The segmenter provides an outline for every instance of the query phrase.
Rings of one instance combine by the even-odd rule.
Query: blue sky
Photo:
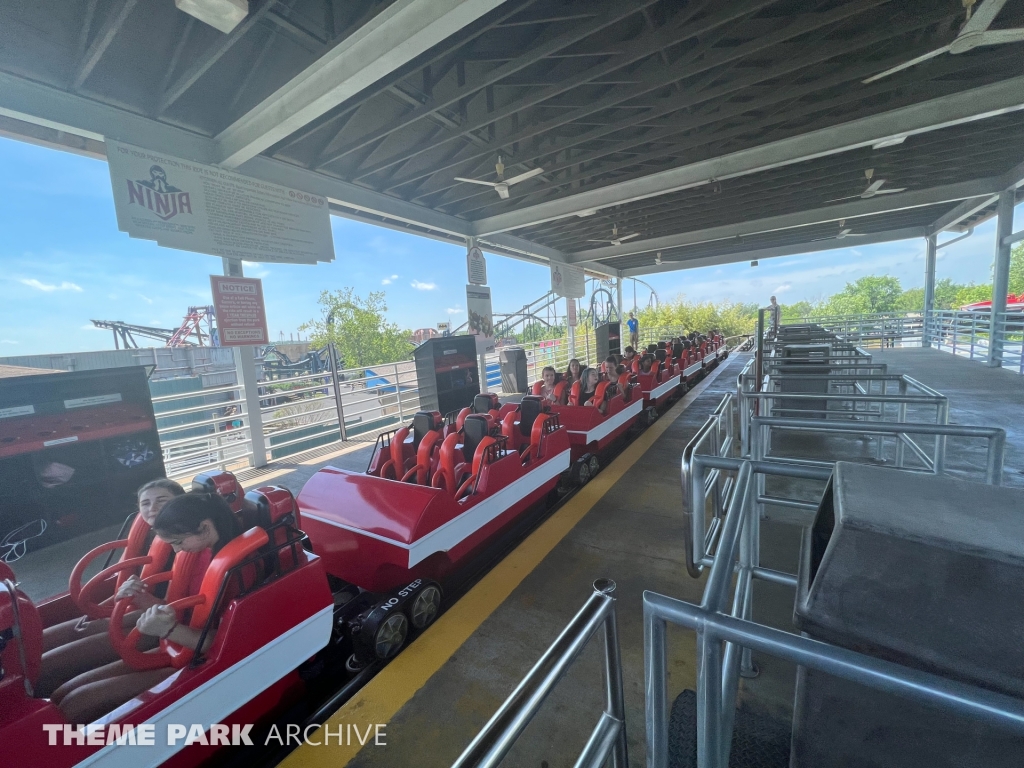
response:
[[[0,140],[0,357],[113,348],[110,332],[93,329],[89,319],[119,320],[144,326],[177,327],[188,305],[210,303],[209,274],[220,274],[219,258],[159,247],[150,241],[132,239],[117,230],[106,162],[2,138]],[[459,325],[465,320],[465,252],[462,248],[332,216],[336,260],[315,266],[262,264],[247,265],[246,274],[263,278],[271,338],[289,337],[304,322],[318,315],[317,298],[321,290],[352,286],[361,296],[378,289],[386,292],[390,319],[406,328],[426,327],[448,319]],[[747,262],[644,277],[665,301],[681,294],[692,300],[765,302],[773,292],[784,303],[827,296],[867,273],[896,275],[906,288],[923,285],[924,241],[916,240],[764,260],[754,269]],[[490,255],[487,268],[495,312],[511,311],[545,293],[550,286],[547,267]],[[940,252],[937,275],[961,282],[988,282],[994,243],[994,221],[977,228],[973,237]],[[638,285],[637,304],[646,306],[650,292]],[[629,281],[624,289],[628,307],[634,291]]]

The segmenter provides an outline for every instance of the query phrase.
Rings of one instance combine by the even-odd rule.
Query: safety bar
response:
[[[777,461],[812,466],[831,467],[834,462],[817,460],[775,456],[770,455],[771,429],[824,433],[853,433],[895,437],[897,441],[896,466],[916,472],[915,468],[905,467],[904,445],[934,474],[943,474],[945,470],[945,442],[947,437],[963,437],[987,440],[986,463],[986,483],[1001,486],[1004,460],[1006,432],[1001,428],[943,424],[875,422],[842,422],[773,417],[756,416],[751,418],[751,458],[760,461]],[[934,457],[929,457],[918,444],[906,435],[934,435],[936,442]],[[882,446],[879,438],[879,454]]]
[[[724,768],[728,766],[740,673],[749,665],[750,651],[758,651],[895,694],[985,721],[989,724],[1024,733],[1024,701],[824,643],[751,622],[751,580],[757,577],[758,509],[753,491],[755,474],[783,466],[762,462],[699,456],[694,461],[696,478],[705,466],[738,467],[737,482],[700,607],[653,592],[644,592],[644,609],[647,763],[650,768],[664,768],[668,762],[668,711],[666,638],[668,621],[697,632],[697,763],[700,768]],[[738,568],[731,610],[725,612],[728,592]]]
[[[576,615],[453,765],[453,768],[492,768],[502,761],[540,708],[546,698],[595,634],[603,628],[605,651],[604,658],[605,708],[591,736],[575,764],[575,768],[601,768],[610,756],[613,768],[628,768],[628,761],[621,659],[615,612],[614,581],[599,578],[593,585],[594,592]]]

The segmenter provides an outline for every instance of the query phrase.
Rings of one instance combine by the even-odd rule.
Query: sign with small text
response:
[[[260,345],[269,343],[269,336],[261,280],[254,278],[214,276],[210,277],[220,346],[243,346]]]
[[[467,264],[468,282],[474,285],[485,285],[487,282],[486,261],[480,248],[474,246],[468,249],[467,256]]]

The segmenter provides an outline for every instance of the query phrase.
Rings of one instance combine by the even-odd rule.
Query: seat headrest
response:
[[[482,393],[475,396],[473,401],[472,410],[473,414],[485,414],[492,410],[498,410],[500,407],[500,402],[498,396],[492,393]]]
[[[658,345],[653,343],[647,346],[647,352],[649,353],[653,353],[658,349]]]
[[[243,490],[240,484],[232,473],[226,471],[201,473],[194,477],[191,490],[217,494],[226,500],[233,511],[237,513],[242,508],[243,496]]]
[[[245,496],[246,508],[240,516],[249,527],[257,526],[267,528],[283,521],[287,521],[298,527],[297,510],[293,494],[287,489],[279,486],[269,485],[247,492]]]
[[[465,420],[463,427],[463,455],[466,461],[470,461],[474,454],[477,446],[483,438],[488,435],[490,427],[490,423],[484,416],[477,414],[470,414]]]
[[[420,411],[414,415],[412,424],[413,440],[413,447],[418,448],[419,444],[426,433],[436,428],[437,419],[435,417],[435,412],[425,411]]]
[[[532,426],[536,419],[544,409],[544,405],[541,398],[532,396],[524,396],[520,404],[520,431],[525,436],[531,435]]]
[[[657,344],[657,348],[662,350],[667,349],[667,342],[661,341],[660,340]]]
[[[665,348],[660,348],[653,352],[658,361],[664,363],[667,358],[667,352]]]
[[[672,354],[673,358],[678,358],[683,354],[684,350],[684,345],[681,343],[674,343],[672,349]]]

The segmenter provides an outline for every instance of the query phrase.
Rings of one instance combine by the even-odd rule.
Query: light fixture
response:
[[[758,261],[756,260],[754,260],[750,262],[750,266],[753,267],[757,267],[758,265]]]
[[[248,15],[249,7],[248,0],[175,0],[175,5],[178,9],[226,34],[230,32]]]
[[[578,217],[583,218],[591,216],[597,213],[597,209],[591,209],[589,210],[581,211],[574,214]]]
[[[661,265],[662,263],[662,255],[660,251],[656,254],[655,260],[655,264],[657,265]]]
[[[872,149],[876,150],[902,144],[906,140],[907,136],[903,135],[904,136],[897,136],[884,139],[872,145]]]

